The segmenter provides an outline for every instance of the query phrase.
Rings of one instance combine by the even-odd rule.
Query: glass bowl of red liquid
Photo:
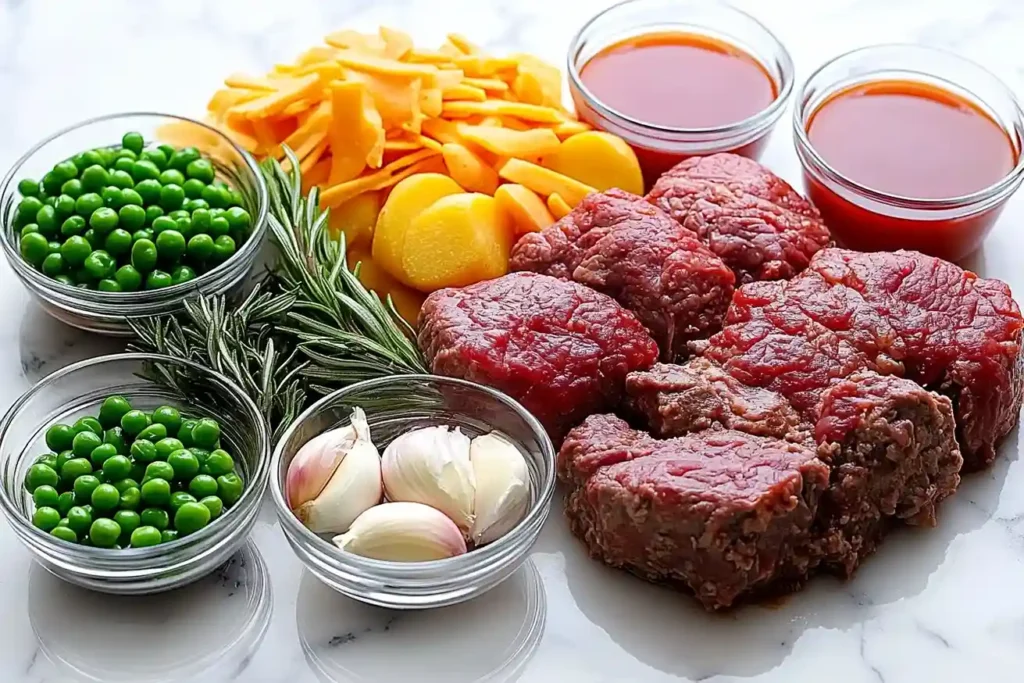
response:
[[[984,68],[951,52],[915,45],[881,45],[857,49],[827,62],[811,75],[797,96],[794,122],[795,144],[804,172],[805,188],[837,240],[845,247],[864,251],[912,249],[955,262],[977,250],[1007,201],[1024,179],[1024,113],[1011,90]]]
[[[793,89],[793,63],[781,42],[755,18],[727,4],[705,0],[627,0],[596,15],[576,34],[570,46],[567,65],[570,89],[580,120],[621,137],[636,151],[648,187],[671,166],[688,157],[729,151],[758,159]]]

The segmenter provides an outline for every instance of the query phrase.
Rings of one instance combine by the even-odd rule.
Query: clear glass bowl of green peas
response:
[[[130,353],[91,358],[53,373],[23,395],[0,420],[0,506],[16,534],[45,569],[70,582],[98,591],[126,594],[155,593],[189,584],[215,569],[243,544],[254,522],[268,478],[269,436],[261,414],[250,398],[224,376],[194,363],[155,354]]]
[[[116,336],[130,336],[129,319],[176,312],[189,295],[229,292],[241,286],[252,269],[266,231],[267,190],[255,160],[222,133],[202,123],[171,115],[138,113],[105,116],[72,126],[39,143],[19,160],[0,183],[0,242],[14,271],[49,313],[75,327]],[[201,141],[200,145],[170,143],[184,139]]]

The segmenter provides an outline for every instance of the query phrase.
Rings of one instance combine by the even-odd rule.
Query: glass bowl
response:
[[[1011,90],[985,68],[950,52],[916,45],[880,45],[857,49],[830,60],[810,76],[797,95],[793,126],[796,150],[803,169],[806,190],[840,244],[861,251],[911,249],[952,261],[960,260],[979,247],[1008,200],[1024,179],[1024,112]],[[1014,168],[998,182],[970,195],[940,199],[905,197],[882,192],[855,181],[837,171],[815,149],[806,130],[813,115],[830,97],[851,87],[880,80],[910,81],[937,86],[969,100],[990,116],[1005,132],[1018,159]]]
[[[218,567],[244,544],[257,515],[267,481],[270,444],[264,420],[252,400],[227,378],[195,363],[155,354],[129,353],[97,357],[79,362],[49,375],[23,394],[0,420],[0,505],[15,533],[43,567],[60,578],[89,589],[116,594],[149,594],[172,589],[194,582]],[[70,423],[86,415],[96,416],[103,399],[112,394],[124,395],[137,408],[150,410],[161,405],[175,405],[185,414],[216,416],[221,425],[223,441],[246,485],[241,498],[220,517],[196,533],[169,543],[145,548],[103,549],[64,542],[33,526],[30,519],[33,508],[32,498],[23,485],[25,473],[39,455],[46,452],[45,431],[56,422]],[[174,376],[176,389],[149,378],[157,376]]]
[[[156,113],[121,113],[94,118],[61,130],[34,146],[19,159],[0,182],[0,243],[13,270],[32,295],[49,314],[69,325],[89,331],[114,336],[132,336],[129,319],[162,315],[180,310],[184,299],[193,295],[231,292],[241,287],[252,269],[266,231],[268,200],[266,185],[254,159],[222,133],[205,124],[182,117]],[[129,292],[105,292],[83,289],[61,283],[30,266],[20,255],[14,218],[19,199],[17,184],[24,177],[40,178],[58,162],[88,149],[119,144],[125,131],[138,131],[149,141],[161,141],[160,129],[169,123],[193,137],[202,136],[216,148],[211,157],[218,177],[239,191],[253,220],[251,235],[228,260],[191,281],[156,290]]]
[[[599,13],[583,26],[570,43],[567,61],[569,87],[579,118],[598,128],[620,136],[634,149],[644,172],[645,181],[649,186],[663,173],[687,157],[725,152],[731,152],[758,159],[767,143],[769,134],[781,116],[793,89],[794,69],[789,53],[775,35],[753,17],[725,3],[706,0],[626,0]],[[775,82],[777,96],[764,110],[744,120],[716,127],[700,128],[675,128],[642,121],[605,105],[584,84],[580,75],[584,65],[603,49],[627,39],[647,34],[674,31],[708,36],[736,46],[758,61]],[[668,80],[679,74],[665,74]]]
[[[402,375],[375,379],[357,383],[326,396],[304,412],[280,439],[272,456],[270,488],[283,532],[298,557],[318,579],[342,594],[369,604],[398,609],[424,609],[456,604],[483,594],[511,575],[525,561],[549,513],[555,485],[554,469],[555,451],[541,424],[517,402],[500,392],[465,380],[425,375]],[[298,449],[315,435],[348,422],[352,408],[359,406],[365,411],[375,445],[381,451],[398,435],[419,427],[443,424],[458,426],[470,437],[495,430],[519,448],[527,462],[531,484],[529,509],[519,524],[497,541],[460,556],[434,561],[410,563],[380,561],[347,553],[302,525],[286,504],[285,483],[288,468]]]

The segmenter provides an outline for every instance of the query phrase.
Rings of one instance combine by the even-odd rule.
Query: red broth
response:
[[[778,84],[758,60],[733,44],[705,35],[681,32],[659,32],[639,36],[605,47],[580,68],[580,79],[593,96],[605,106],[625,116],[652,126],[679,129],[707,129],[737,123],[758,114],[770,105],[778,95]],[[648,183],[680,160],[681,156],[634,145]],[[757,157],[761,140],[756,140],[741,150],[727,150]],[[587,111],[581,111],[581,116],[587,120]]]
[[[975,103],[958,94],[927,83],[897,80],[882,80],[850,87],[830,97],[812,113],[805,128],[812,147],[833,170],[860,186],[891,197],[924,200],[952,199],[984,190],[1004,178],[1018,162],[1013,144],[1005,130]],[[855,205],[808,177],[808,192],[834,233],[845,246],[865,250],[916,249],[952,260],[961,258],[976,247],[998,214],[996,209],[953,220],[940,221],[916,220],[877,213]]]

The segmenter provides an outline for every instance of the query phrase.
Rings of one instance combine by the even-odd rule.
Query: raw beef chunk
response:
[[[568,281],[531,273],[515,273],[459,289],[443,289],[428,296],[420,312],[418,342],[433,373],[467,379],[497,388],[517,399],[541,421],[557,445],[567,430],[589,414],[609,410],[620,401],[626,374],[652,365],[659,354],[654,341],[636,318],[612,299],[589,288]]]
[[[511,252],[511,270],[532,271],[572,280],[607,294],[632,311],[651,332],[659,345],[664,359],[671,359],[686,349],[686,341],[704,337],[718,330],[732,294],[734,279],[732,272],[689,231],[640,198],[619,190],[589,195],[572,212],[544,231],[523,236]]]
[[[789,279],[804,269],[812,256],[830,242],[830,235],[815,207],[800,195],[786,182],[758,163],[745,157],[725,153],[704,157],[695,157],[685,160],[663,175],[648,194],[647,200],[662,209],[681,224],[693,232],[734,271],[740,284],[760,280]]]
[[[904,376],[953,400],[965,470],[977,470],[993,461],[997,444],[1016,424],[1024,391],[1024,374],[1021,369],[1021,314],[1005,283],[983,279],[950,263],[914,252],[864,253],[829,248],[817,254],[805,272],[788,282],[751,284],[737,289],[723,330],[706,342],[695,343],[695,349],[719,364],[744,384],[768,388],[786,396],[799,411],[813,410],[825,388],[861,368]]]
[[[569,434],[560,452],[560,469],[575,486],[568,496],[567,512],[573,532],[585,542],[592,556],[652,581],[665,581],[689,588],[708,609],[727,608],[742,596],[769,590],[777,582],[790,582],[806,575],[809,557],[804,553],[818,501],[828,482],[828,467],[815,457],[814,452],[797,444],[730,431],[711,431],[663,441],[632,429],[623,421],[611,415],[593,415]],[[606,463],[594,471],[597,459]]]

